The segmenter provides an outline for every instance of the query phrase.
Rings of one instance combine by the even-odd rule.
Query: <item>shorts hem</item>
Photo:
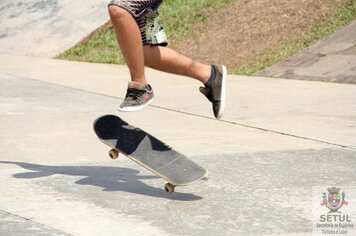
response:
[[[168,42],[161,43],[155,44],[149,42],[145,42],[144,41],[143,46],[148,46],[146,45],[151,46],[158,46],[167,47],[168,46]]]
[[[109,2],[108,7],[112,6],[116,6],[121,8],[125,10],[129,13],[135,18],[137,18],[141,16],[145,11],[143,11],[138,14],[135,13],[133,9],[131,9],[131,7],[127,5],[118,3],[110,3]]]

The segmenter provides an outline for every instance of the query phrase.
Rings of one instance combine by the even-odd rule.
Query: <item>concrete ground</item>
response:
[[[310,48],[296,55],[281,63],[277,64],[256,74],[259,76],[296,79],[321,81],[356,84],[356,20],[354,22],[335,33],[323,40],[317,43]]]
[[[66,0],[62,1],[56,0],[0,0],[0,53],[20,55],[39,56],[52,57],[75,45],[94,30],[104,24],[109,19],[106,6],[109,0],[86,0],[84,4],[82,1],[74,1]]]
[[[228,76],[228,102],[225,115],[222,120],[214,120],[209,102],[198,91],[199,83],[189,79],[148,70],[148,76],[155,91],[156,99],[153,105],[138,113],[120,113],[116,110],[124,95],[129,75],[127,68],[122,66],[83,63],[1,54],[0,59],[0,231],[2,235],[312,235],[312,189],[316,186],[356,186],[356,87],[352,85],[252,77]],[[193,159],[209,171],[208,177],[189,186],[177,188],[176,193],[168,194],[163,189],[164,181],[124,157],[114,162],[107,157],[108,148],[98,140],[92,130],[92,123],[98,116],[111,113],[119,115],[131,123],[144,129]],[[348,201],[356,200],[355,196],[350,195]]]
[[[315,216],[312,208],[319,207],[322,198],[321,191],[315,195],[317,185],[324,191],[331,186],[343,186],[347,189],[346,199],[350,204],[342,209],[353,209],[352,220],[356,222],[356,194],[347,191],[356,186],[356,85],[252,77],[228,76],[228,102],[223,120],[215,120],[212,115],[211,105],[198,91],[199,83],[190,79],[149,70],[147,74],[157,97],[153,105],[138,113],[118,113],[117,108],[124,96],[129,76],[127,68],[123,66],[60,61],[32,56],[50,56],[72,45],[106,20],[106,1],[88,1],[73,8],[73,1],[0,1],[0,235],[20,236],[25,235],[240,235],[311,235]],[[185,187],[177,187],[176,192],[170,195],[163,190],[164,181],[125,157],[112,162],[107,155],[108,148],[99,141],[92,130],[92,123],[99,115],[117,114],[134,125],[142,128],[193,159],[209,171],[207,178]],[[309,74],[319,74],[319,68],[326,67],[334,73],[344,72],[347,77],[349,70],[340,70],[339,64],[330,59],[328,64],[310,68]],[[347,54],[336,57],[347,62]],[[346,30],[341,38],[347,38],[350,32]],[[49,9],[40,14],[38,9]]]

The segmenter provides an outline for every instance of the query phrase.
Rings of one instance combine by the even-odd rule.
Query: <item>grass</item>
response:
[[[264,50],[252,59],[245,62],[239,69],[229,68],[230,73],[246,75],[251,75],[270,66],[280,62],[297,53],[307,48],[317,41],[327,36],[350,23],[356,19],[356,0],[348,0],[346,5],[342,8],[337,10],[329,21],[312,26],[301,38],[292,40],[278,48]],[[202,24],[206,24],[209,19],[209,15],[219,8],[235,1],[233,0],[221,0],[217,1],[213,0],[165,0],[160,9],[161,15],[161,20],[172,44],[177,41],[185,37],[190,32],[196,32],[196,25]],[[124,64],[125,63],[117,45],[115,33],[111,26],[107,24],[88,38],[81,43],[56,57],[60,59],[91,62]]]
[[[285,60],[289,57],[309,47],[317,41],[322,39],[349,24],[356,19],[356,0],[349,0],[344,8],[338,9],[329,21],[310,27],[310,30],[304,34],[301,38],[296,40],[292,40],[288,42],[280,48],[271,49],[267,49],[263,51],[253,59],[249,60],[242,66],[238,69],[230,71],[235,74],[246,75],[252,75],[259,71]]]
[[[119,50],[117,44],[115,33],[111,27],[107,24],[105,26],[92,34],[91,36],[72,48],[57,56],[56,58],[59,59],[78,61],[94,62],[99,63],[112,63],[123,64],[124,60],[122,55]]]
[[[196,31],[194,25],[207,22],[211,13],[215,10],[222,6],[233,2],[233,0],[178,0],[165,0],[160,9],[161,17],[161,22],[164,22],[164,27],[169,37],[171,43],[184,37],[189,32]],[[93,34],[87,39],[56,57],[58,59],[81,61],[103,63],[111,63],[124,64],[124,60],[117,45],[115,33],[112,27],[108,24],[107,24]]]

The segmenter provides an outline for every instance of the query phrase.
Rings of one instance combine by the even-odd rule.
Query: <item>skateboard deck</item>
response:
[[[141,129],[134,127],[115,115],[105,115],[96,119],[93,124],[95,133],[102,142],[112,148],[109,152],[109,154],[112,159],[116,159],[119,153],[121,153],[145,168],[169,182],[165,185],[165,190],[168,192],[174,192],[175,186],[186,185],[200,179],[205,176],[206,170],[198,165],[187,157],[173,149],[160,140]]]

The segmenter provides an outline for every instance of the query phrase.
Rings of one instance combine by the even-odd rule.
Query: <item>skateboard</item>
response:
[[[161,178],[165,179],[167,182],[164,187],[168,193],[173,193],[176,186],[184,186],[202,178],[206,175],[207,171],[184,155],[176,151],[158,139],[141,129],[134,127],[115,115],[105,115],[96,119],[93,125],[94,131],[100,140],[111,148],[109,152],[110,158],[115,159],[119,157],[119,153],[121,153]]]

